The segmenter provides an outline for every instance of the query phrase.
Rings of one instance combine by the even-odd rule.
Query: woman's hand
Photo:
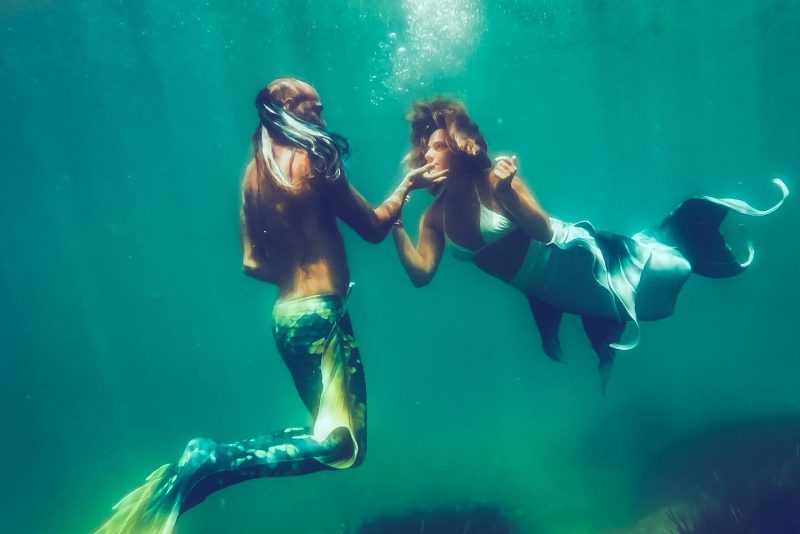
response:
[[[405,176],[404,180],[408,185],[408,190],[425,189],[435,185],[443,183],[447,178],[447,174],[448,170],[444,170],[436,172],[430,172],[435,165],[433,163],[429,163],[411,171]]]
[[[492,171],[497,179],[497,182],[495,186],[496,189],[506,189],[510,187],[513,180],[516,175],[518,169],[516,156],[502,156],[495,158],[495,165]]]

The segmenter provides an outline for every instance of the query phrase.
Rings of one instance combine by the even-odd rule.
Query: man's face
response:
[[[305,89],[294,98],[292,103],[287,109],[304,120],[323,127],[326,125],[321,116],[323,108],[318,94],[311,89]]]
[[[426,162],[435,164],[434,171],[447,170],[450,166],[451,151],[446,142],[446,134],[444,129],[438,129],[432,133],[428,141],[428,149],[425,155]]]

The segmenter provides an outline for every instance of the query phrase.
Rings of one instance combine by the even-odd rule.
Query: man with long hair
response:
[[[387,200],[374,210],[346,180],[341,162],[349,147],[345,139],[329,131],[321,116],[322,106],[315,88],[295,78],[281,78],[270,83],[255,98],[260,121],[252,137],[254,153],[242,183],[241,235],[244,273],[277,286],[280,292],[273,310],[273,333],[280,354],[292,374],[297,391],[314,421],[312,428],[288,428],[276,433],[224,445],[207,438],[191,439],[178,463],[162,466],[116,506],[114,516],[98,530],[103,533],[166,534],[172,532],[179,515],[204,500],[212,492],[241,481],[262,477],[297,475],[327,469],[344,469],[360,465],[366,453],[366,393],[363,369],[345,302],[351,284],[343,240],[336,221],[341,219],[367,241],[380,243],[398,218],[409,191],[444,180],[444,172],[428,173],[430,164],[408,173]]]

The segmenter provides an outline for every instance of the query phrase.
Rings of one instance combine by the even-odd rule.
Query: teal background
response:
[[[0,6],[0,377],[3,422],[0,434],[0,527],[4,532],[84,533],[101,524],[113,504],[155,467],[176,460],[187,440],[199,435],[230,441],[308,422],[267,328],[275,289],[242,275],[238,239],[238,184],[250,154],[249,137],[258,120],[252,103],[258,90],[278,75],[295,75],[310,81],[320,90],[329,126],[350,139],[349,180],[375,204],[399,181],[409,135],[403,117],[413,99],[448,93],[464,100],[495,154],[518,153],[522,175],[552,216],[629,234],[657,222],[687,196],[702,194],[742,198],[764,207],[778,196],[768,180],[779,175],[795,190],[800,169],[800,0],[759,0],[690,2],[641,0],[237,2],[5,0]],[[528,532],[564,534],[622,530],[667,505],[690,500],[700,480],[795,454],[800,435],[797,256],[800,212],[792,196],[782,210],[765,219],[743,221],[758,253],[746,274],[727,280],[690,279],[673,318],[644,325],[640,347],[620,355],[606,396],[600,395],[595,358],[574,317],[561,330],[569,366],[555,365],[544,356],[524,299],[503,284],[447,256],[431,286],[416,290],[408,283],[389,241],[374,247],[344,228],[355,286],[350,308],[365,364],[369,396],[369,455],[358,470],[249,482],[214,495],[179,521],[180,533],[263,532],[338,533],[380,513],[441,504],[487,503],[501,506]],[[412,222],[430,200],[417,192],[404,217]]]

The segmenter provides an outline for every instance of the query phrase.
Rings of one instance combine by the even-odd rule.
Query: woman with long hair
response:
[[[447,174],[444,183],[433,188],[435,199],[421,217],[417,244],[412,243],[400,222],[391,232],[401,261],[413,285],[423,286],[433,278],[445,248],[449,248],[457,259],[474,262],[481,270],[508,283],[526,296],[542,339],[543,350],[550,358],[561,360],[559,326],[563,313],[579,314],[589,340],[600,361],[601,387],[605,390],[616,350],[631,350],[638,341],[638,322],[663,319],[673,313],[678,293],[691,273],[709,277],[728,277],[741,273],[753,258],[752,246],[745,261],[738,261],[719,229],[728,212],[760,217],[779,209],[789,191],[781,180],[774,180],[783,198],[768,210],[758,210],[739,200],[704,197],[687,199],[658,225],[629,237],[597,230],[588,222],[569,223],[550,217],[517,173],[516,157],[489,158],[486,141],[460,101],[440,98],[415,102],[407,118],[411,126],[411,150],[406,159],[412,167],[431,163],[435,172]],[[636,339],[623,344],[622,333],[629,322],[637,327]]]

